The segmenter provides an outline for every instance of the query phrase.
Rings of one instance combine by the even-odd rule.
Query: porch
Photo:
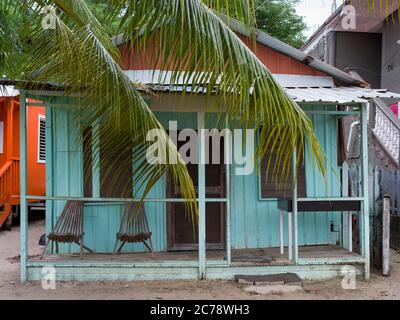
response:
[[[42,259],[35,257],[29,261],[33,263],[37,262],[63,264],[73,261],[79,261],[86,264],[118,263],[125,264],[139,265],[146,262],[157,263],[161,262],[173,265],[177,262],[181,261],[183,262],[197,264],[198,253],[195,251],[173,251],[169,252],[157,252],[151,253],[135,252],[115,254],[103,253],[86,253],[82,261],[78,253],[66,254],[55,254],[47,255]],[[235,267],[244,266],[277,266],[294,265],[294,262],[290,260],[287,253],[281,254],[280,248],[257,248],[255,249],[233,249],[231,253],[231,266]],[[299,253],[302,259],[328,262],[336,260],[349,261],[363,261],[362,257],[356,253],[349,251],[338,245],[316,245],[314,246],[305,246],[299,248]],[[213,265],[221,264],[222,265],[226,264],[226,250],[206,250],[207,262]]]
[[[243,177],[235,176],[233,164],[224,165],[224,191],[217,197],[207,194],[207,184],[206,165],[197,165],[198,185],[199,220],[197,227],[198,240],[189,252],[186,247],[176,251],[177,247],[168,248],[167,205],[182,204],[184,200],[166,195],[166,179],[161,179],[144,200],[155,242],[155,254],[143,253],[143,246],[129,246],[126,250],[135,252],[112,256],[111,252],[120,217],[118,213],[127,202],[141,199],[101,197],[99,189],[93,189],[93,196],[85,196],[82,175],[82,151],[65,145],[59,151],[53,140],[67,138],[68,144],[72,140],[69,128],[59,122],[69,123],[67,111],[52,107],[52,103],[60,104],[61,98],[46,99],[42,97],[47,108],[46,132],[48,193],[44,198],[27,194],[21,187],[21,200],[45,200],[47,204],[46,233],[49,233],[66,201],[76,200],[85,202],[84,218],[86,245],[94,247],[96,254],[85,254],[83,261],[76,257],[76,248],[69,246],[63,247],[61,255],[48,255],[44,260],[28,259],[28,247],[21,246],[21,279],[26,280],[41,280],[42,267],[55,266],[57,280],[107,280],[204,279],[233,279],[235,274],[266,274],[293,272],[304,278],[314,279],[327,278],[343,274],[343,267],[350,264],[357,273],[369,277],[369,235],[368,196],[366,180],[367,174],[367,109],[365,103],[355,102],[347,109],[339,109],[336,102],[310,105],[304,104],[304,109],[314,121],[317,131],[325,135],[323,145],[328,156],[327,163],[333,171],[328,173],[326,184],[320,183],[321,177],[310,165],[309,159],[305,159],[307,176],[304,186],[305,195],[299,195],[299,182],[293,175],[292,180],[297,182],[291,189],[292,204],[290,210],[278,206],[278,198],[264,198],[258,171]],[[336,139],[337,119],[348,115],[359,116],[362,124],[362,139],[361,150],[363,165],[357,169],[357,193],[349,194],[349,167],[331,164],[337,157]],[[206,222],[208,204],[221,204],[224,209],[222,223],[221,241],[217,247],[210,246]],[[319,201],[345,203],[356,202],[358,206],[349,209],[341,207],[321,211],[316,207],[308,208],[308,212],[300,212],[299,205],[303,201]],[[199,131],[206,127],[205,112],[191,111],[195,126]],[[21,218],[21,244],[26,243],[26,222]],[[98,174],[93,174],[93,188],[99,188]],[[205,151],[205,141],[200,139],[199,148],[200,156]],[[352,220],[355,215],[360,223],[355,231],[352,227]],[[26,154],[24,149],[25,141],[21,140],[21,155]],[[21,176],[21,184],[26,183],[25,177]],[[225,151],[229,152],[229,144],[225,145]],[[20,137],[27,137],[23,130]],[[63,127],[66,132],[56,131]],[[71,174],[77,171],[81,176]],[[353,239],[355,233],[359,242]],[[21,121],[25,115],[21,111]],[[296,164],[296,154],[292,162]],[[22,212],[27,209],[22,206]]]
[[[28,276],[30,280],[40,280],[42,276],[42,268],[52,266],[56,268],[56,275],[58,280],[82,280],[93,281],[106,279],[111,280],[145,280],[198,279],[198,253],[193,251],[183,252],[129,253],[123,253],[119,255],[105,254],[86,254],[83,260],[79,259],[79,254],[71,254],[49,255],[43,259],[33,258],[28,263]],[[363,258],[357,254],[348,251],[338,246],[329,245],[325,246],[312,246],[300,248],[300,255],[305,259],[297,265],[288,259],[287,254],[281,255],[279,248],[241,249],[232,251],[232,262],[228,265],[226,261],[226,252],[222,250],[213,250],[207,251],[206,273],[205,278],[210,279],[223,279],[232,280],[236,274],[269,274],[289,272],[296,272],[301,278],[310,279],[323,279],[343,275],[343,264],[350,264],[354,266],[355,273],[359,275],[363,274]],[[313,266],[306,262],[314,260]]]

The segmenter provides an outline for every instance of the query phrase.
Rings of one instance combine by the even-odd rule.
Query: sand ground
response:
[[[55,290],[44,290],[38,282],[20,284],[19,279],[19,265],[18,261],[19,247],[19,227],[14,227],[12,231],[0,231],[0,299],[126,299],[243,299],[363,299],[400,299],[400,254],[392,250],[391,277],[383,277],[376,273],[372,274],[370,281],[357,280],[356,290],[343,290],[341,284],[342,279],[335,279],[324,281],[304,281],[303,290],[296,292],[290,292],[286,293],[281,291],[274,292],[264,295],[249,293],[244,290],[244,285],[240,285],[232,281],[149,281],[127,282],[108,281],[100,282],[57,282]],[[38,241],[44,230],[44,220],[30,221],[29,227],[30,231],[29,255],[37,255],[41,253],[42,247],[38,246]]]

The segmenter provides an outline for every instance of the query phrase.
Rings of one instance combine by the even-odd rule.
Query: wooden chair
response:
[[[47,236],[48,240],[45,248],[41,256],[41,260],[42,259],[51,241],[56,244],[56,253],[59,253],[58,243],[77,243],[80,247],[80,258],[83,259],[83,248],[90,252],[94,252],[86,246],[84,246],[83,241],[84,234],[83,229],[83,201],[67,201],[67,202],[51,233]],[[53,254],[53,244],[51,252]]]
[[[124,214],[121,223],[119,231],[116,235],[116,241],[114,249],[112,254],[115,254],[119,241],[122,242],[120,246],[117,251],[119,254],[121,250],[125,243],[137,243],[142,242],[148,250],[152,253],[153,249],[151,238],[152,233],[149,230],[147,218],[145,210],[143,203],[135,202],[129,202],[125,207]]]

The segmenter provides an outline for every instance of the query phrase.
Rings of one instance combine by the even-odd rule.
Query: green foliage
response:
[[[120,31],[119,26],[121,18],[120,20],[117,14],[116,18],[112,21],[109,20],[110,15],[110,10],[109,1],[105,0],[85,0],[88,6],[105,30],[110,36],[116,36]]]
[[[255,14],[257,27],[274,37],[299,49],[306,40],[304,33],[307,29],[307,27],[304,18],[296,14],[295,7],[300,0],[255,0]]]

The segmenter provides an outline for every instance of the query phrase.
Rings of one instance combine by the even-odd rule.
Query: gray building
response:
[[[362,80],[375,89],[384,88],[390,91],[400,93],[400,27],[398,1],[385,2],[380,10],[380,0],[354,0],[345,1],[307,41],[302,48],[304,52],[340,69],[348,72]],[[400,121],[389,107],[396,101],[392,99],[375,99],[370,103],[369,127],[370,137],[369,141],[370,157],[370,163],[379,167],[400,168]],[[359,149],[358,132],[358,123],[355,119],[347,118],[341,120],[347,151],[346,156],[348,160],[357,162],[357,149]]]
[[[344,8],[351,2],[347,0],[310,38],[302,48],[303,51],[343,70],[352,70],[356,72],[374,88],[385,88],[395,92],[400,92],[400,33],[399,14],[396,0],[391,2],[380,11],[379,0],[375,0],[375,13],[368,6],[368,1],[362,0],[353,0],[351,3],[355,11],[348,11]]]

